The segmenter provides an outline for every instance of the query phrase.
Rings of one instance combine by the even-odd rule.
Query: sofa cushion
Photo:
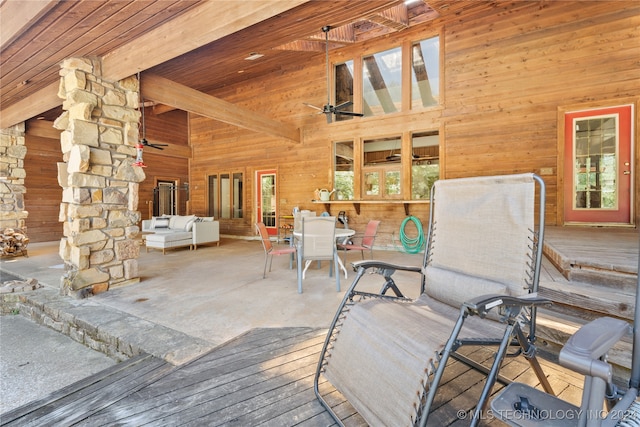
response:
[[[174,230],[191,231],[191,228],[195,219],[195,215],[184,216],[176,215],[171,217],[169,227]]]
[[[186,240],[187,241],[191,241],[192,237],[192,233],[186,232],[175,231],[173,232],[167,232],[157,233],[146,236],[147,243],[154,242],[152,243],[162,244],[165,246],[173,242]]]

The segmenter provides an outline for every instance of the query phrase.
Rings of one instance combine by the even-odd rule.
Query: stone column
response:
[[[29,213],[24,210],[24,193],[26,193],[26,189],[24,185],[24,179],[26,175],[24,167],[24,159],[27,151],[25,143],[25,124],[21,123],[10,128],[4,129],[0,129],[0,231],[6,228],[19,229],[25,229],[25,221]]]
[[[139,244],[135,239],[139,233],[138,183],[146,179],[143,170],[133,165],[135,160],[139,118],[139,84],[134,76],[115,82],[101,78],[99,59],[71,58],[61,64],[59,94],[63,100],[63,113],[53,125],[61,131],[61,144],[64,162],[58,164],[58,181],[63,189],[59,220],[64,223],[64,236],[60,243],[60,255],[66,263],[61,285],[62,293],[78,297],[84,297],[105,291],[112,287],[139,282],[138,266]]]

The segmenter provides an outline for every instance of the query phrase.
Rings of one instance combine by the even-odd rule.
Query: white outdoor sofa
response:
[[[148,252],[150,248],[162,249],[164,255],[166,249],[189,246],[192,249],[196,250],[199,244],[210,243],[215,243],[219,246],[220,241],[219,232],[219,221],[214,221],[214,217],[198,217],[194,215],[183,216],[179,215],[166,215],[158,217],[152,217],[151,219],[142,221],[142,232],[145,240],[145,244]]]

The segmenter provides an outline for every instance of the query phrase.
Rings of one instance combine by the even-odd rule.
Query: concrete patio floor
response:
[[[272,271],[263,279],[264,252],[259,240],[226,239],[218,246],[201,246],[193,252],[185,248],[172,250],[163,255],[160,251],[141,248],[139,260],[140,283],[110,290],[88,298],[92,302],[121,311],[207,341],[216,346],[256,327],[327,327],[354,274],[350,269],[348,280],[341,276],[341,292],[336,292],[335,279],[328,276],[328,264],[323,262],[322,269],[310,268],[303,283],[303,294],[297,294],[296,269],[290,270],[288,257],[274,257]],[[29,246],[29,256],[5,259],[1,268],[23,278],[34,277],[47,287],[58,288],[63,269],[57,252],[58,242],[33,244]],[[410,265],[421,265],[423,256],[391,251],[375,251],[375,258]],[[349,253],[347,262],[361,259],[359,253]]]
[[[66,301],[72,311],[80,307],[96,315],[91,320],[101,326],[101,318],[122,317],[125,329],[131,320],[159,325],[186,336],[193,344],[180,340],[178,345],[185,345],[177,357],[173,351],[177,343],[160,335],[155,343],[152,337],[142,332],[133,336],[134,344],[149,353],[170,354],[171,363],[185,362],[254,328],[302,327],[327,328],[354,274],[350,269],[348,280],[341,276],[341,292],[336,291],[334,278],[328,276],[328,264],[324,262],[321,269],[310,268],[303,283],[303,293],[298,295],[295,266],[290,270],[288,257],[274,257],[271,272],[263,279],[264,252],[259,240],[224,239],[219,246],[201,246],[195,252],[185,248],[168,251],[165,256],[159,251],[141,249],[139,260],[140,282],[80,300],[56,296],[64,269],[57,251],[59,242],[36,243],[29,246],[29,257],[3,258],[0,265],[0,282],[4,271],[24,279],[35,278],[45,287],[39,290],[24,292],[57,308],[61,301]],[[3,408],[8,409],[44,396],[55,388],[70,384],[79,378],[69,375],[57,379],[34,367],[40,363],[52,372],[68,370],[69,354],[77,366],[85,366],[87,376],[109,364],[103,359],[97,364],[95,352],[53,330],[34,324],[30,325],[0,316],[0,326],[4,336],[3,345],[9,341],[8,332],[12,334],[12,358],[0,361],[11,365],[4,372],[14,372],[21,387],[3,387]],[[409,265],[421,265],[423,256],[380,250],[375,252],[376,258]],[[32,351],[44,340],[59,340],[60,350],[56,353],[41,347],[41,351]],[[15,370],[15,360],[21,360],[21,354],[31,358],[31,368]],[[360,259],[360,253],[349,253],[348,261]],[[117,329],[110,333],[125,335],[130,331]]]

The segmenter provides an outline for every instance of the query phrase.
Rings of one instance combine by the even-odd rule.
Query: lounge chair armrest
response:
[[[501,307],[516,308],[518,312],[519,309],[525,306],[533,306],[548,305],[552,303],[550,300],[538,297],[536,294],[530,294],[524,297],[515,297],[507,295],[488,294],[474,298],[464,303],[463,307],[471,313],[476,315],[483,316],[487,314],[492,308]]]
[[[397,270],[412,272],[422,274],[422,267],[418,266],[403,266],[375,260],[363,260],[361,261],[353,262],[352,265],[357,274],[348,292],[348,294],[353,296],[356,293],[364,294],[361,292],[356,292],[355,289],[361,278],[369,269],[371,273],[378,274],[384,278],[384,283],[377,295],[385,295],[388,291],[392,291],[397,298],[405,298],[405,297],[397,285],[392,277]],[[424,276],[422,276],[422,283],[424,283]]]
[[[354,270],[361,268],[368,269],[373,268],[389,270],[398,270],[415,272],[420,273],[422,272],[422,266],[405,266],[393,264],[381,261],[373,260],[363,260],[361,261],[356,261],[352,263]]]
[[[561,365],[584,375],[599,377],[608,382],[611,382],[611,368],[608,363],[601,360],[606,354],[622,337],[631,332],[631,327],[625,320],[603,317],[594,320],[583,326],[571,336],[560,352],[559,361]]]

